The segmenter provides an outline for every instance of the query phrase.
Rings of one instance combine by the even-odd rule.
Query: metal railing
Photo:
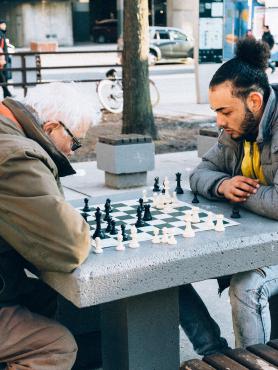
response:
[[[20,81],[16,82],[15,81],[9,82],[9,81],[0,83],[0,86],[5,86],[22,87],[24,91],[24,97],[27,93],[28,87],[46,83],[53,82],[53,80],[48,80],[42,79],[42,70],[84,69],[110,68],[121,67],[121,64],[101,64],[83,65],[85,64],[77,65],[71,65],[41,66],[41,55],[51,55],[82,54],[116,53],[117,54],[121,53],[121,51],[115,50],[80,50],[78,51],[49,51],[41,52],[33,51],[6,53],[0,53],[0,55],[10,56],[13,64],[17,57],[18,67],[5,67],[5,71],[13,73],[21,73]],[[97,82],[101,79],[91,78],[87,78],[83,79],[74,79],[70,80],[62,79],[58,79],[55,81],[70,82],[68,81],[81,82]],[[33,73],[31,81],[30,79],[29,72]],[[34,65],[28,66],[30,63],[30,58]],[[34,72],[36,78],[34,79]]]

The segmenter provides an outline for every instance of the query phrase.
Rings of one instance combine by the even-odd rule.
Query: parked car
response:
[[[191,58],[193,57],[193,53],[194,47],[193,39],[189,37],[185,34],[183,30],[177,28],[167,27],[156,27],[154,26],[149,28],[150,36],[149,63],[152,65],[159,61],[163,59],[182,59],[190,57]]]
[[[102,43],[110,42],[112,43],[117,42],[117,19],[104,19],[106,20],[96,21],[92,31],[93,38],[95,42]]]

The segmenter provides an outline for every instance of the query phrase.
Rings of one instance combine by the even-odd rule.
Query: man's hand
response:
[[[259,180],[250,178],[243,176],[236,176],[232,178],[224,180],[219,186],[217,190],[219,194],[224,196],[225,198],[234,202],[241,202],[246,201],[251,194],[255,194],[260,186],[259,184]]]

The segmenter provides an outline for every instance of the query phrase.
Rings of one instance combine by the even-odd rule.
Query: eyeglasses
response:
[[[72,142],[71,151],[75,151],[83,146],[82,145],[81,143],[72,133],[65,125],[63,122],[59,121],[58,121],[63,127],[68,134],[72,139]]]

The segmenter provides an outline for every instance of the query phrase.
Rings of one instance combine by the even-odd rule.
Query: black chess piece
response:
[[[107,219],[107,226],[105,231],[106,233],[110,233],[112,229],[111,223],[112,219],[113,218],[109,215]]]
[[[84,198],[84,206],[82,210],[84,212],[90,212],[90,207],[88,206],[89,200],[88,198]]]
[[[199,198],[198,200],[197,194],[198,193],[194,192],[194,196],[192,202],[194,204],[200,203],[199,202]]]
[[[101,216],[102,214],[99,207],[97,207],[96,210],[95,214],[96,222],[96,227],[95,231],[93,235],[93,239],[97,238],[95,237],[100,237],[102,239],[106,238],[101,228]]]
[[[107,209],[108,210],[110,214],[112,212],[111,201],[109,198],[107,198],[104,206],[104,209],[105,213]]]
[[[235,204],[234,204],[232,209],[232,213],[230,217],[236,219],[241,218],[239,205]]]
[[[144,221],[148,221],[152,220],[152,216],[150,210],[150,204],[146,204],[145,206],[144,204],[144,214],[143,219]]]
[[[145,226],[144,225],[144,221],[142,219],[142,211],[140,206],[138,206],[137,211],[137,220],[135,224],[135,225],[137,228]]]
[[[111,220],[111,228],[110,235],[117,235],[118,231],[116,227],[116,222],[115,220]]]
[[[153,192],[160,192],[159,179],[159,177],[155,177],[154,179],[154,183]]]
[[[121,231],[123,239],[123,241],[127,241],[128,239],[128,237],[125,230],[126,228],[127,227],[123,224],[121,224],[120,228],[121,226]]]
[[[141,210],[142,213],[144,210],[143,198],[139,198],[139,206]]]
[[[175,190],[176,192],[176,194],[183,194],[184,192],[181,186],[181,173],[176,173],[176,179],[177,185]]]
[[[104,221],[108,221],[108,218],[111,211],[111,207],[109,202],[106,201],[104,208],[105,206],[105,215],[103,219]]]
[[[165,194],[165,184],[163,180],[163,187],[161,193],[164,194]]]

